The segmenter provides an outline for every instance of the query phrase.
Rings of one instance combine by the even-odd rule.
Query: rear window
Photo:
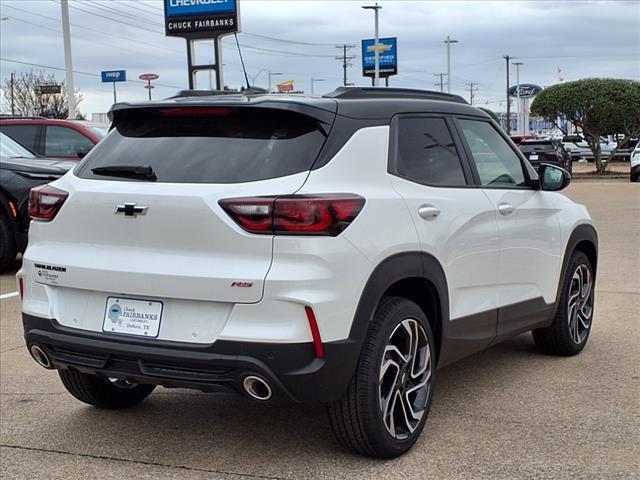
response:
[[[557,144],[550,140],[535,140],[533,141],[525,141],[519,145],[520,150],[524,152],[532,151],[549,150],[554,150],[557,148]]]
[[[83,178],[118,180],[126,179],[93,174],[91,170],[98,167],[117,166],[151,166],[159,182],[180,183],[239,183],[255,181],[285,176],[309,170],[321,149],[326,137],[317,120],[305,115],[294,112],[260,108],[235,108],[217,107],[209,110],[209,116],[194,115],[187,109],[162,109],[152,112],[134,112],[127,118],[117,123],[110,133],[88,154],[76,170],[75,174]]]

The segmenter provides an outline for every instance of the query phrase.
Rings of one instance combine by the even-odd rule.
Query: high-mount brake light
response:
[[[209,117],[226,116],[231,112],[231,108],[225,107],[174,107],[172,108],[162,108],[157,111],[162,115],[167,116],[173,116],[188,117],[192,116],[201,117],[199,116]]]
[[[352,194],[324,194],[320,195],[292,195],[268,197],[251,197],[224,199],[219,202],[222,208],[243,228],[252,233],[265,234],[337,236],[348,227],[360,212],[365,203],[365,198]]]
[[[31,188],[29,195],[28,208],[29,217],[34,220],[43,221],[47,222],[53,220],[69,195],[66,191],[58,189],[47,184]]]

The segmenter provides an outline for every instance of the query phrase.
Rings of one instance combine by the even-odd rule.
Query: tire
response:
[[[355,453],[374,458],[392,458],[404,454],[415,444],[425,424],[431,404],[435,379],[435,346],[432,332],[424,312],[414,302],[398,297],[385,297],[379,304],[365,340],[355,373],[343,398],[328,405],[328,414],[332,429],[339,443],[345,448]],[[411,420],[406,422],[399,417],[403,408],[410,408]],[[405,401],[396,402],[400,390],[405,392]],[[398,352],[407,351],[412,357],[407,361]],[[415,338],[417,347],[413,349],[408,347],[411,343],[411,338]],[[385,417],[382,407],[386,402],[387,408]],[[390,421],[396,414],[398,421]]]
[[[112,381],[108,379],[104,379],[91,375],[69,370],[59,370],[59,376],[64,386],[69,393],[82,402],[104,409],[121,409],[134,406],[141,402],[155,389],[155,385],[147,385],[129,384],[123,381],[119,380]]]
[[[14,266],[17,253],[15,239],[10,225],[4,215],[0,212],[0,272],[4,272]]]
[[[640,177],[640,174],[636,173],[635,176],[633,172],[630,172],[630,182],[631,182],[635,183],[639,181]]]
[[[559,305],[555,318],[549,327],[532,330],[533,337],[537,348],[543,353],[562,356],[572,356],[581,352],[587,343],[593,321],[594,305],[594,288],[595,280],[591,263],[586,255],[580,251],[574,251],[568,264],[565,276]]]

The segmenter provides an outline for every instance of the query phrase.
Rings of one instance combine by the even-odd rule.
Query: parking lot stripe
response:
[[[18,290],[13,292],[0,295],[0,300],[2,300],[18,296],[19,294]]]

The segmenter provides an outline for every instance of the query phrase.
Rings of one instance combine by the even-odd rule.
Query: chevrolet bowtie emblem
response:
[[[123,213],[126,216],[130,216],[145,215],[148,208],[147,206],[140,206],[134,203],[126,203],[121,205],[117,205],[114,213],[117,214]]]

